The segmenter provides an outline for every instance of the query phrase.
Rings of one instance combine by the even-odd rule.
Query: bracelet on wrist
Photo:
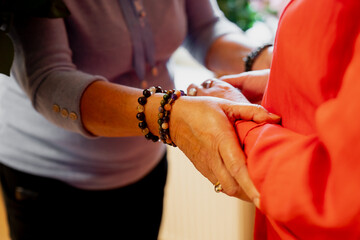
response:
[[[147,98],[156,93],[165,93],[165,91],[161,89],[161,87],[157,86],[159,87],[152,87],[148,89],[144,89],[143,92],[143,96],[139,97],[138,100],[139,105],[137,107],[137,112],[136,117],[139,121],[138,125],[144,135],[146,139],[151,140],[156,143],[159,139],[159,137],[150,132],[150,131],[147,124],[144,111],[145,111],[145,106],[147,102]]]
[[[163,98],[160,103],[158,118],[159,130],[159,135],[161,140],[164,143],[174,147],[176,147],[175,143],[171,140],[169,128],[170,114],[172,108],[172,104],[179,98],[186,95],[183,90],[168,90],[163,97]]]
[[[180,97],[186,95],[184,91],[180,90],[162,90],[160,86],[156,87],[152,87],[148,89],[143,89],[143,96],[139,97],[138,100],[139,105],[137,107],[137,113],[136,117],[139,121],[138,125],[144,135],[146,139],[156,142],[160,140],[164,143],[176,147],[175,143],[171,140],[169,128],[170,114],[172,108],[172,104]],[[163,98],[160,103],[159,111],[158,115],[159,133],[159,137],[151,133],[148,127],[145,116],[145,106],[147,102],[147,99],[155,93],[164,93]]]
[[[245,72],[250,71],[251,71],[254,63],[257,58],[262,52],[263,51],[269,47],[273,46],[273,44],[264,44],[264,45],[257,48],[251,52],[243,59],[245,64]]]

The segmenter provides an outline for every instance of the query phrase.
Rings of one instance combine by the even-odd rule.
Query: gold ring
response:
[[[188,92],[188,95],[191,96],[196,96],[197,94],[197,89],[195,88],[190,88]]]
[[[214,185],[214,189],[216,193],[218,193],[222,192],[223,189],[222,186],[219,181]]]

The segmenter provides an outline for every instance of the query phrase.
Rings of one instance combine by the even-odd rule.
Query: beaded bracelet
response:
[[[143,90],[143,96],[142,96],[138,98],[138,103],[141,104],[137,106],[137,110],[138,112],[136,116],[136,117],[139,121],[138,125],[142,132],[144,134],[146,139],[151,140],[156,143],[159,139],[159,137],[150,132],[149,127],[148,129],[147,124],[144,111],[145,111],[145,105],[147,102],[147,98],[156,93],[164,93],[167,91],[162,90],[161,87],[157,86],[159,87],[152,87],[148,89]]]
[[[169,128],[170,114],[171,108],[172,110],[172,105],[176,100],[182,96],[186,96],[186,94],[181,90],[168,90],[163,97],[163,98],[160,103],[159,112],[158,116],[159,132],[160,138],[163,142],[164,143],[174,147],[176,147],[175,143],[171,140]]]
[[[243,59],[245,63],[245,71],[251,71],[254,63],[255,61],[262,51],[263,51],[267,48],[273,46],[273,44],[266,44],[264,45],[259,47],[253,51],[251,52]]]

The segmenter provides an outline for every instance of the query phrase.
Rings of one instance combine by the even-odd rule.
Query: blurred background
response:
[[[216,193],[211,183],[200,174],[182,152],[176,148],[168,147],[169,169],[165,197],[164,213],[159,240],[251,240],[252,236],[255,209],[253,205],[225,195]],[[228,19],[237,24],[254,43],[258,45],[265,43],[273,42],[276,31],[279,15],[289,0],[217,0],[220,8]],[[200,83],[209,78],[213,77],[213,74],[195,61],[186,50],[180,47],[171,59],[175,64],[175,84],[177,89],[186,89],[190,83]],[[0,240],[9,240],[5,209],[4,208],[0,190]],[[12,80],[0,73],[0,92],[2,82]]]

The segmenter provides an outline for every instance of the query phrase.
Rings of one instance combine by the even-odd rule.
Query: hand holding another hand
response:
[[[244,101],[239,103],[223,99],[211,97],[181,97],[174,103],[170,120],[170,134],[172,139],[175,143],[185,154],[199,171],[214,184],[219,181],[223,188],[223,193],[246,200],[258,202],[259,194],[248,175],[244,154],[240,146],[234,127],[235,121],[239,119],[250,120],[257,122],[265,122],[276,123],[281,119],[277,116],[269,113],[259,105],[254,105]]]
[[[250,103],[246,98],[241,92],[239,89],[224,81],[214,78],[205,81],[199,86],[196,84],[190,84],[187,89],[188,95],[191,96],[208,96],[220,98],[225,99],[236,102],[243,103]]]
[[[263,70],[251,71],[233,75],[229,75],[221,77],[220,80],[230,84],[234,87],[240,90],[242,93],[251,103],[260,104],[262,100],[266,87],[269,77],[270,71],[268,68]]]
[[[213,78],[205,81],[199,86],[196,84],[189,84],[187,91],[189,95],[204,96],[211,96],[226,99],[237,102],[250,103],[260,104],[262,100],[265,89],[268,81],[269,75],[269,68],[264,70],[252,71],[239,74],[231,75],[224,76],[219,79]]]

